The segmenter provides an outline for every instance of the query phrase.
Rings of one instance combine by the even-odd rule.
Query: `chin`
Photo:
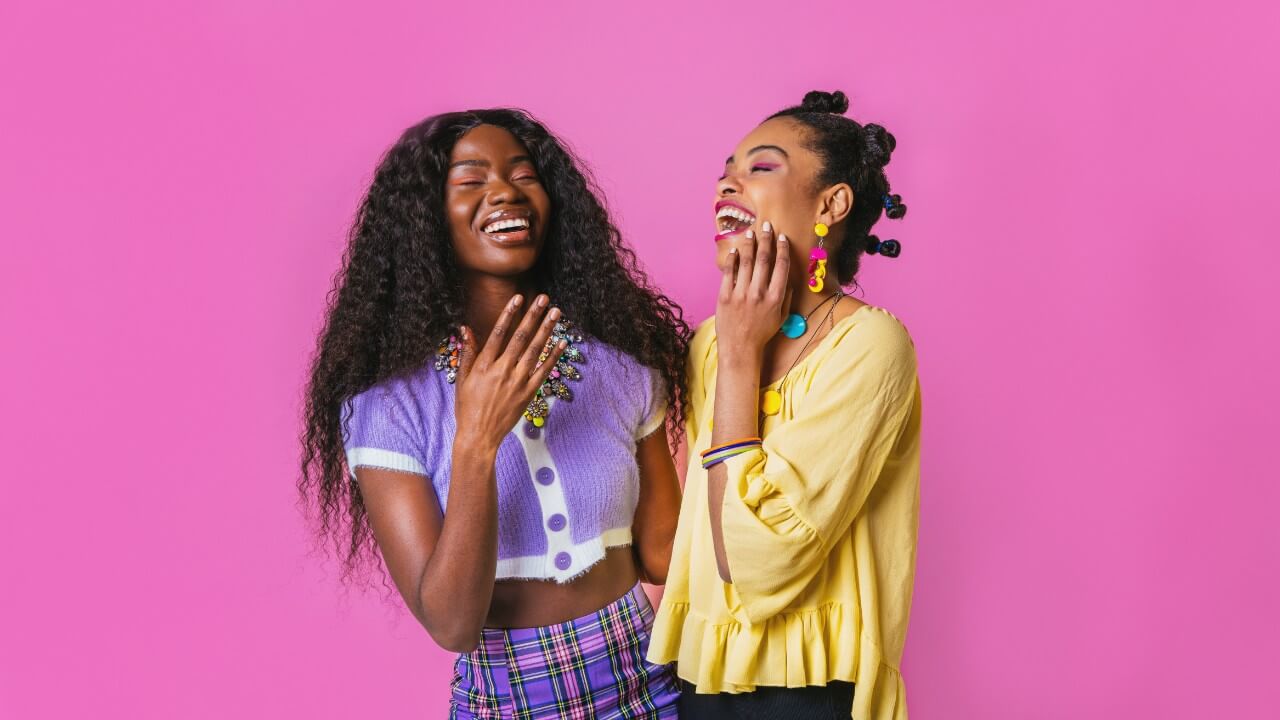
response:
[[[515,278],[526,274],[532,270],[537,263],[539,252],[537,248],[529,247],[504,252],[498,257],[486,257],[481,267],[474,268],[478,271],[489,275],[508,278]]]

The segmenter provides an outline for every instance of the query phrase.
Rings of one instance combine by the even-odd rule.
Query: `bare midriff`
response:
[[[608,550],[605,558],[584,574],[571,582],[562,584],[547,580],[503,580],[495,583],[492,600],[485,624],[485,628],[528,628],[557,624],[591,614],[607,606],[630,591],[639,580],[635,558],[630,547],[619,547]]]

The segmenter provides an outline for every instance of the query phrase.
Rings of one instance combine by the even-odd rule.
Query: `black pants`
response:
[[[854,690],[853,683],[834,681],[824,686],[812,686],[799,688],[759,687],[754,692],[738,694],[696,694],[693,684],[681,681],[680,718],[684,720],[850,720]]]

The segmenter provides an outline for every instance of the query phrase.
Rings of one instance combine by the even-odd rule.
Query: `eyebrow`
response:
[[[748,156],[763,151],[770,150],[775,151],[785,157],[789,158],[788,153],[781,147],[774,145],[759,145],[749,150],[745,155]],[[734,163],[734,156],[731,156],[726,159],[726,165]]]
[[[462,160],[451,163],[449,169],[460,167],[481,167],[485,168],[490,167],[490,163],[485,160],[472,159],[470,160]],[[508,164],[515,164],[521,162],[527,162],[532,163],[532,159],[527,155],[518,155],[512,157],[508,160]]]

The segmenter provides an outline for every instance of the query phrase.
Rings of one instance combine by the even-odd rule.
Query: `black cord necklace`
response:
[[[780,332],[790,339],[797,339],[803,336],[807,331],[809,318],[819,309],[828,302],[834,298],[844,296],[843,291],[838,291],[831,295],[809,311],[809,313],[803,316],[797,313],[790,313],[781,325]]]
[[[782,400],[781,393],[776,389],[771,388],[763,392],[760,404],[761,412],[768,416],[776,415],[780,411]],[[787,371],[780,379],[773,384],[780,387],[804,355],[810,345],[818,335],[817,331],[809,338],[795,357]],[[839,290],[821,304],[810,311],[809,316],[824,304],[833,299],[837,299],[828,310],[818,328],[830,319],[838,305],[838,298],[843,298],[846,294]],[[792,317],[800,317],[797,313]]]

